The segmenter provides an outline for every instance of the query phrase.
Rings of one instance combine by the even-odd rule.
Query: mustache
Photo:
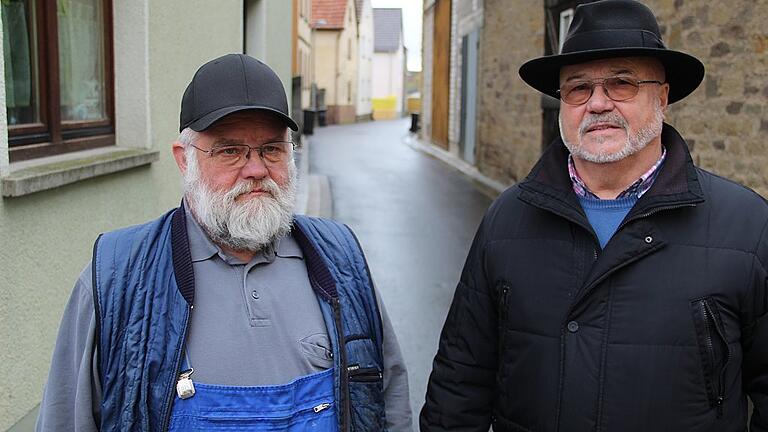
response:
[[[628,128],[628,124],[625,118],[616,112],[607,112],[609,113],[597,114],[591,114],[584,118],[581,123],[579,129],[579,135],[583,135],[588,128],[600,123],[609,123],[617,125],[621,127],[626,131]]]
[[[258,180],[250,180],[239,182],[231,189],[225,193],[225,197],[227,201],[233,201],[239,196],[253,191],[259,189],[270,193],[273,197],[277,197],[281,192],[279,187],[275,181],[269,178],[266,178]]]

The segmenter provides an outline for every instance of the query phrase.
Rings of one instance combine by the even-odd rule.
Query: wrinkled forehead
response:
[[[625,75],[636,77],[640,79],[653,79],[664,80],[664,66],[658,59],[650,57],[621,57],[596,60],[588,62],[563,66],[560,70],[560,82],[563,83],[570,80],[603,78],[608,76]]]
[[[248,131],[255,133],[266,135],[283,137],[288,134],[288,127],[282,119],[276,115],[267,111],[257,110],[243,110],[228,115],[217,121],[204,131],[215,136],[231,130]]]

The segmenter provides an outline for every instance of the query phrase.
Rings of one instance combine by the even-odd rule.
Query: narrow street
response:
[[[408,146],[402,141],[408,134],[409,120],[402,119],[318,128],[310,139],[310,172],[328,176],[333,200],[333,218],[350,226],[357,235],[367,256],[375,282],[394,325],[409,371],[411,398],[415,427],[419,410],[423,404],[427,381],[438,340],[472,237],[491,200],[477,190],[470,180],[446,165]]]

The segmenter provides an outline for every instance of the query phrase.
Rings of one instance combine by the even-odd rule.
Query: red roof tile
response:
[[[312,27],[319,29],[343,29],[345,22],[345,16],[347,0],[312,0]]]

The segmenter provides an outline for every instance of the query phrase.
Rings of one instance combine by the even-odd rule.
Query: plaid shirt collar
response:
[[[662,145],[662,153],[660,157],[654,165],[636,181],[616,197],[616,199],[626,198],[635,195],[638,199],[650,189],[654,182],[665,159],[666,155],[666,148]],[[590,191],[579,175],[577,171],[571,154],[568,157],[568,167],[569,173],[572,183],[573,189],[577,196],[581,197],[599,199],[594,193]]]

